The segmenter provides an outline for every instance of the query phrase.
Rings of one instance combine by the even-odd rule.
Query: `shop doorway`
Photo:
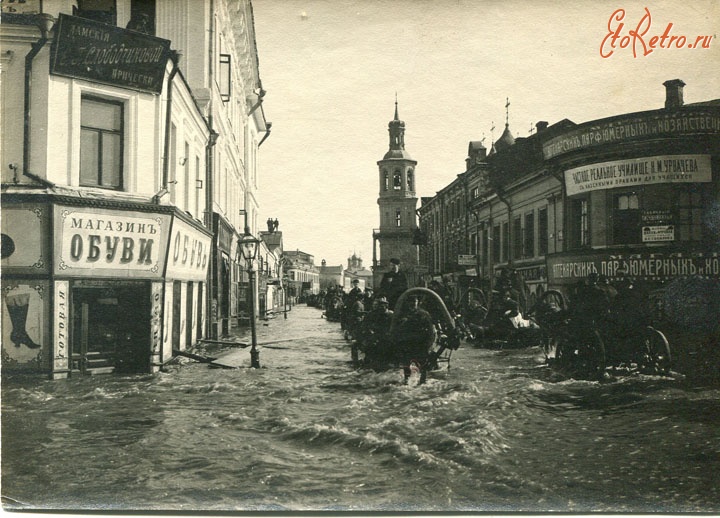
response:
[[[149,372],[150,362],[150,288],[146,283],[129,285],[114,285],[109,283],[104,286],[74,287],[72,291],[72,346],[71,369],[72,374],[133,373]]]

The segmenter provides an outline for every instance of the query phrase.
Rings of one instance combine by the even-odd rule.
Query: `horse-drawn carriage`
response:
[[[650,374],[666,375],[670,373],[671,354],[668,342],[663,333],[645,322],[642,317],[633,315],[632,309],[623,304],[612,305],[604,314],[585,315],[576,307],[570,306],[562,293],[555,290],[549,290],[542,295],[536,307],[535,317],[543,330],[543,347],[548,363],[571,377],[595,379],[604,377],[608,367],[617,372],[622,369]]]
[[[386,320],[376,319],[371,311],[366,313],[364,324],[360,326],[353,344],[353,360],[373,369],[402,368],[406,382],[415,370],[420,374],[419,384],[424,383],[429,371],[437,370],[443,364],[449,365],[452,352],[458,349],[461,339],[455,320],[438,294],[427,288],[418,287],[408,289],[399,298],[392,313],[386,312]],[[380,298],[375,304],[385,304]],[[372,321],[380,324],[373,326]]]

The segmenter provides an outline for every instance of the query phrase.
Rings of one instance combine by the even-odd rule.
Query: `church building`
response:
[[[405,148],[405,122],[399,119],[396,99],[394,119],[388,123],[389,139],[389,148],[382,160],[377,162],[379,175],[379,195],[378,200],[380,220],[380,228],[373,231],[373,265],[374,285],[379,286],[383,275],[389,268],[391,258],[400,259],[400,270],[406,274],[410,286],[418,285],[420,276],[418,269],[419,261],[418,247],[415,243],[418,232],[416,209],[418,199],[416,195],[416,171],[417,161],[413,160]]]

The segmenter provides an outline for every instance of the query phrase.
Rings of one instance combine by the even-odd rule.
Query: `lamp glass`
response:
[[[247,261],[256,259],[258,240],[251,235],[247,233],[242,239],[240,245],[240,250],[243,257]]]

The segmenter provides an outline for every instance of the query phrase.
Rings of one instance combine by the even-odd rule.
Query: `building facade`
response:
[[[54,378],[106,372],[152,372],[219,326],[215,311],[218,290],[213,288],[223,267],[232,271],[232,263],[218,260],[218,247],[234,256],[238,232],[236,200],[251,197],[246,184],[254,185],[254,157],[267,126],[261,118],[249,116],[251,100],[244,92],[258,88],[257,62],[251,61],[252,70],[227,82],[240,90],[231,109],[222,105],[218,67],[221,61],[214,38],[221,19],[230,28],[229,7],[220,1],[141,1],[90,2],[78,1],[3,3],[1,82],[2,169],[2,350],[4,371],[42,373]],[[244,150],[235,170],[214,156],[217,144]],[[216,129],[223,118],[235,122],[233,133]],[[256,56],[254,46],[231,54]],[[240,2],[234,8],[250,12],[251,4]],[[232,170],[238,174],[236,183],[229,182]],[[223,142],[240,137],[242,144]],[[224,218],[230,225],[221,229]]]
[[[527,308],[547,289],[560,289],[571,301],[575,286],[594,272],[614,282],[624,282],[628,277],[643,285],[648,303],[662,313],[666,321],[679,323],[694,312],[700,320],[708,317],[707,308],[716,308],[718,299],[720,236],[718,221],[720,202],[720,99],[684,105],[682,80],[666,81],[666,106],[656,110],[619,115],[579,124],[566,119],[552,125],[540,121],[530,137],[512,139],[504,134],[487,153],[480,143],[470,142],[465,171],[434,197],[424,200],[420,212],[420,225],[429,238],[422,255],[432,275],[458,278],[477,275],[477,282],[491,289],[499,271],[508,267],[519,273],[525,284],[524,296]]]

